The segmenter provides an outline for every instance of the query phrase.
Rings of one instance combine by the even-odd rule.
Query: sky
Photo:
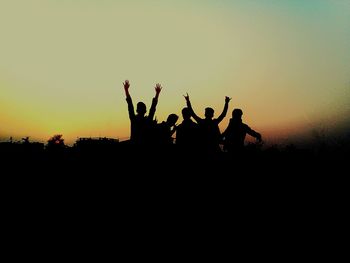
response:
[[[263,135],[266,140],[283,140],[305,135],[316,129],[344,131],[350,115],[350,0],[167,0],[129,1],[107,0],[0,0],[0,139],[29,137],[33,140],[46,142],[53,134],[62,134],[67,143],[72,143],[79,137],[109,137],[124,140],[130,136],[130,125],[122,82],[127,79],[131,82],[130,93],[135,104],[139,101],[145,102],[149,109],[154,92],[154,85],[159,82],[163,86],[156,112],[157,121],[161,122],[171,113],[181,114],[181,109],[186,105],[183,96],[188,92],[197,115],[204,116],[204,107],[213,107],[217,117],[223,109],[225,96],[232,97],[227,116],[220,125],[221,132],[225,129],[234,108],[241,108],[244,112],[243,121]]]

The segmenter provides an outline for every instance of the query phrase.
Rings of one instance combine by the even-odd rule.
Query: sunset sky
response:
[[[290,138],[319,129],[333,130],[347,123],[350,113],[350,0],[161,0],[157,1],[147,0],[0,0],[0,138],[5,140],[12,136],[16,138],[30,136],[32,140],[45,141],[54,134],[62,134],[68,143],[74,142],[77,137],[107,137],[127,139],[130,133],[130,125],[122,82],[126,79],[130,80],[130,92],[135,104],[143,100],[149,108],[154,94],[154,85],[159,82],[163,86],[156,114],[158,121],[163,121],[171,113],[181,114],[181,110],[185,105],[183,94],[189,93],[194,109],[199,116],[204,116],[204,108],[209,106],[215,109],[215,117],[223,110],[225,96],[232,97],[228,114],[220,126],[222,132],[227,125],[233,108],[240,108],[244,111],[243,120],[269,140]]]

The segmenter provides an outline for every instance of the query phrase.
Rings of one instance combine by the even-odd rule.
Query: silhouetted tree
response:
[[[65,144],[64,142],[63,135],[59,134],[57,134],[53,136],[48,140],[47,148],[50,149],[61,149],[65,148]]]

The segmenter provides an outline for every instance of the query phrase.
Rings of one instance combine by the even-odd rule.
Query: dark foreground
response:
[[[349,147],[314,149],[299,149],[293,146],[283,148],[271,147],[265,149],[253,144],[248,146],[245,151],[235,155],[224,152],[213,154],[208,154],[202,151],[195,151],[181,150],[175,147],[165,148],[156,147],[138,148],[132,146],[127,143],[120,143],[108,145],[96,144],[81,145],[81,147],[55,147],[47,148],[34,144],[18,144],[2,143],[0,147],[1,173],[3,178],[17,178],[21,180],[28,180],[28,183],[38,180],[38,184],[52,183],[51,187],[57,185],[68,186],[75,183],[90,183],[92,187],[100,184],[111,188],[120,186],[120,183],[133,183],[151,187],[156,186],[167,187],[178,186],[185,187],[192,183],[197,185],[205,184],[209,187],[236,187],[241,183],[253,186],[260,185],[264,188],[272,185],[280,187],[290,185],[301,186],[307,183],[315,183],[319,180],[325,180],[332,179],[346,175],[350,153]]]
[[[33,240],[22,237],[40,237],[44,240],[63,238],[65,243],[75,246],[72,236],[76,235],[78,240],[91,240],[91,236],[110,235],[114,239],[123,234],[123,239],[126,243],[135,238],[143,244],[149,244],[149,236],[163,240],[167,238],[179,238],[182,243],[190,245],[190,239],[216,243],[216,240],[235,240],[242,245],[254,241],[264,245],[270,237],[275,240],[277,245],[283,247],[279,240],[294,240],[308,247],[310,240],[323,242],[330,233],[342,231],[342,218],[347,206],[348,194],[346,179],[348,175],[348,151],[323,151],[301,150],[292,148],[280,150],[275,148],[265,149],[250,148],[241,156],[232,156],[227,153],[216,155],[159,149],[136,150],[128,145],[119,144],[115,147],[94,147],[81,149],[67,148],[45,149],[29,146],[1,147],[2,206],[3,224],[10,232],[9,239],[19,236],[29,244]]]

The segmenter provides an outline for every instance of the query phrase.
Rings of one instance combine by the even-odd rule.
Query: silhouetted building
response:
[[[80,138],[75,142],[74,147],[75,148],[80,151],[84,151],[99,150],[97,151],[106,150],[110,150],[114,148],[119,145],[119,141],[118,139],[103,137],[93,138],[89,137],[91,138]]]

